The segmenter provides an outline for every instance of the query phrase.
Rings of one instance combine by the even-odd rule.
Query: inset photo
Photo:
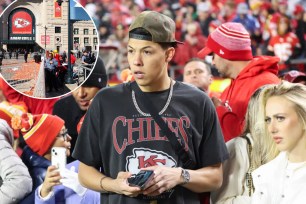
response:
[[[19,92],[31,97],[42,98],[48,98],[59,97],[72,91],[84,82],[91,72],[96,62],[99,50],[98,34],[95,24],[84,8],[77,2],[73,0],[17,0],[8,5],[2,12],[0,18],[0,72],[6,82]]]

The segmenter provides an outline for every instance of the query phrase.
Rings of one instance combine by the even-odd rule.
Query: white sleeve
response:
[[[38,196],[41,200],[46,201],[50,199],[54,194],[54,191],[53,190],[50,192],[49,193],[47,196],[43,197],[41,197],[41,192],[40,194],[42,187],[43,184],[41,184],[38,188]]]

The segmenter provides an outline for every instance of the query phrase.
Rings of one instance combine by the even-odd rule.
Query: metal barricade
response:
[[[92,68],[93,68],[94,64],[90,64],[86,65],[82,64],[78,64],[80,65],[77,65],[77,69],[75,78],[78,86],[83,83],[91,72]]]

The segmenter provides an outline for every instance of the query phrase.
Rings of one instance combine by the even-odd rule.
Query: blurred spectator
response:
[[[91,62],[90,56],[87,50],[84,50],[83,53],[82,57],[81,62],[83,65],[89,65]]]
[[[111,34],[111,28],[109,24],[110,23],[108,23],[104,21],[102,21],[99,26],[99,31],[100,43],[105,43],[108,38]]]
[[[248,12],[250,12],[247,4],[245,3],[242,3],[238,4],[236,13],[237,13],[236,17],[233,20],[233,22],[241,23],[246,29],[250,34],[252,42],[252,52],[255,57],[256,54],[256,45],[258,44],[254,44],[254,39],[259,38],[261,37],[260,30],[260,25],[258,21],[253,15]]]
[[[130,13],[133,19],[138,15],[141,13],[143,7],[144,6],[139,4],[139,3],[132,3],[134,4],[130,5],[129,10],[130,8]]]
[[[28,56],[29,54],[27,50],[25,48],[24,53],[24,58],[26,64],[27,62]]]
[[[61,63],[66,63],[67,56],[66,51],[64,51],[61,56],[62,56],[62,58],[63,62]]]
[[[301,49],[302,53],[301,53],[300,57],[305,57],[306,55],[305,49],[306,47],[305,40],[306,42],[306,15],[305,11],[303,7],[299,5],[296,5],[293,13],[292,26],[293,31],[297,36],[299,40],[301,45]]]
[[[275,11],[272,15],[269,25],[269,28],[271,33],[271,37],[273,37],[277,35],[277,26],[280,20],[280,18],[288,18],[289,20],[289,16],[287,14],[288,3],[287,0],[282,0],[278,1],[272,1],[272,6],[274,7],[274,11]]]
[[[120,24],[118,24],[115,29],[114,34],[110,35],[106,42],[107,45],[115,46],[117,49],[117,57],[113,64],[110,67],[114,68],[118,70],[121,70],[129,67],[127,59],[127,44],[128,40],[127,29],[124,25]]]
[[[30,176],[29,172],[27,168],[13,149],[12,146],[14,142],[14,139],[12,130],[9,126],[5,120],[0,119],[0,200],[2,204],[6,204],[17,203],[25,197],[29,193],[32,191],[32,180]]]
[[[184,44],[178,46],[173,62],[174,62],[178,65],[184,66],[189,59],[196,57],[198,52],[202,49],[202,47],[206,45],[206,38],[201,34],[201,30],[199,25],[198,22],[194,21],[195,22],[188,23],[187,26],[187,32],[185,36]]]
[[[223,7],[222,7],[220,12],[218,18],[219,19],[223,22],[233,22],[231,21],[235,18],[236,14],[236,5],[234,0],[227,0]]]
[[[58,85],[56,75],[56,71],[58,63],[58,60],[54,58],[52,53],[49,53],[49,54],[46,60],[45,61],[44,70],[45,68],[45,77],[48,88],[47,92],[52,92],[54,87],[55,91],[58,91]]]
[[[236,17],[234,18],[232,22],[234,22],[241,23],[246,29],[250,34],[251,36],[254,35],[259,35],[259,30],[260,26],[258,21],[257,20],[253,15],[249,14],[249,9],[247,4],[245,3],[241,3],[239,4],[238,4],[236,13],[237,13]]]
[[[85,9],[89,15],[90,16],[91,16],[96,26],[97,25],[98,27],[99,23],[99,17],[97,15],[97,10],[96,5],[94,0],[87,0],[87,5],[86,3]]]
[[[272,8],[271,3],[267,2],[260,2],[259,4],[255,5],[253,5],[253,12],[255,12],[255,16],[256,16],[258,21],[260,25],[260,35],[255,37],[255,43],[257,44],[253,45],[257,48],[256,51],[256,55],[259,56],[267,54],[267,47],[269,40],[271,36],[271,31],[269,27],[270,21],[270,20],[272,17],[272,12],[273,12]],[[257,6],[258,8],[258,14],[257,11]]]
[[[279,70],[284,70],[289,68],[290,60],[293,59],[297,58],[301,52],[301,46],[297,37],[293,32],[291,32],[289,19],[285,17],[281,17],[278,22],[277,25],[277,35],[274,36],[270,39],[268,47],[268,51],[276,56],[280,58],[280,63]]]
[[[213,79],[212,78],[211,72],[210,65],[207,64],[203,62],[203,60],[197,58],[193,58],[188,62],[187,62],[184,68],[184,72],[183,81],[187,83],[189,83],[195,86],[205,92],[208,93],[208,91],[209,87],[212,82]]]
[[[211,16],[210,11],[211,7],[209,2],[201,2],[197,5],[197,9],[198,19],[202,32],[202,34],[206,37],[208,37],[209,33],[209,30],[208,30],[210,22],[214,20],[215,19]]]
[[[193,21],[197,19],[197,9],[196,4],[192,3],[194,2],[188,1],[184,6],[186,9],[186,17],[190,17],[190,21],[191,20]]]

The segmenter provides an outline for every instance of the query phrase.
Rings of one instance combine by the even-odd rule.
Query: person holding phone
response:
[[[27,145],[24,149],[21,158],[28,168],[33,181],[33,186],[32,193],[19,203],[23,204],[42,203],[60,203],[64,202],[77,203],[81,201],[85,203],[99,203],[100,200],[97,193],[90,191],[80,185],[77,174],[79,162],[77,161],[67,164],[66,169],[59,169],[59,166],[55,165],[51,165],[52,157],[52,150],[56,150],[56,163],[64,165],[66,161],[66,157],[70,155],[71,138],[67,132],[64,121],[57,116],[47,114],[33,115],[29,113],[28,114],[24,114],[20,117],[16,116],[12,118],[12,125],[14,129],[18,129],[22,134],[24,140]],[[63,150],[63,153],[61,154],[58,150]]]
[[[228,154],[214,106],[208,96],[198,89],[174,80],[168,76],[167,68],[175,53],[175,48],[178,42],[174,39],[175,25],[173,20],[162,14],[152,11],[145,11],[136,17],[129,29],[128,58],[130,68],[136,82],[130,82],[103,89],[96,95],[87,112],[72,156],[80,161],[79,172],[79,178],[82,185],[90,189],[101,192],[101,203],[106,204],[110,203],[123,204],[160,203],[180,203],[197,204],[201,202],[198,193],[210,191],[219,188],[222,182],[222,162],[228,158]],[[196,164],[196,167],[191,168],[184,166],[182,160],[152,117],[144,107],[139,96],[131,89],[131,85],[137,85],[150,99],[159,111],[159,114],[175,134],[182,147],[182,151],[185,151]],[[149,170],[154,172],[153,177],[144,188],[129,185],[128,179],[134,174],[138,174],[142,170]]]
[[[66,148],[66,155],[70,155],[70,135],[65,134],[65,130],[64,121],[58,117],[53,115],[45,114],[33,115],[29,113],[26,113],[21,116],[17,116],[17,115],[12,118],[12,128],[20,131],[26,144],[23,150],[21,157],[22,160],[28,168],[33,181],[32,193],[27,196],[21,203],[34,203],[34,193],[36,188],[43,183],[46,173],[47,169],[51,164],[51,147],[62,147]]]

